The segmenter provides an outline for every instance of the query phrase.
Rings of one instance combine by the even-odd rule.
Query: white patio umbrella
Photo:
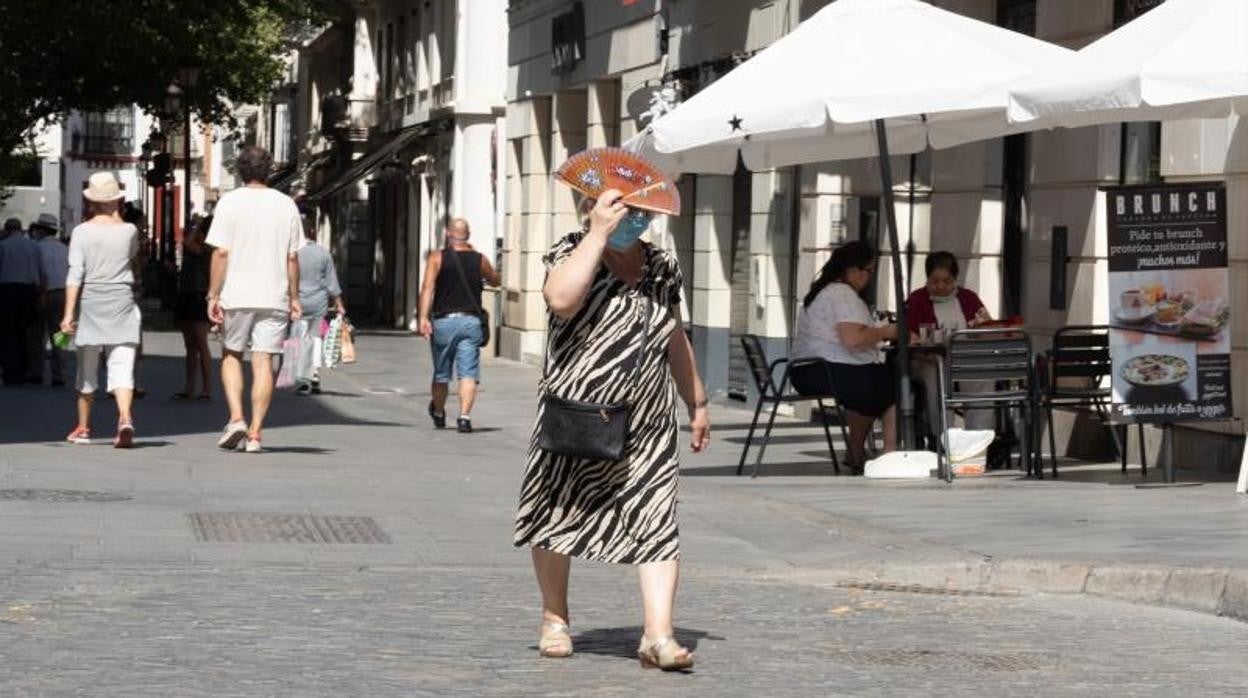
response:
[[[673,172],[733,173],[739,153],[748,169],[758,169],[879,155],[887,232],[893,252],[894,283],[900,323],[905,326],[904,292],[889,159],[890,152],[905,154],[999,136],[1025,127],[1011,127],[1006,120],[1007,87],[1073,52],[1015,32],[943,10],[917,0],[837,0],[791,32],[655,122],[627,144]],[[901,432],[906,449],[914,449],[907,332],[901,332],[898,343]]]
[[[1248,0],[1170,0],[1011,88],[1010,121],[1035,127],[1064,126],[1072,127],[1117,122],[1222,117],[1234,112],[1248,116]]]

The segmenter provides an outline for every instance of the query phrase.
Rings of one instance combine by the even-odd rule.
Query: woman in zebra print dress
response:
[[[620,462],[596,462],[550,453],[538,448],[536,431],[530,445],[517,516],[515,545],[530,547],[543,602],[543,620],[539,648],[543,656],[565,657],[573,653],[568,628],[567,588],[571,557],[638,566],[644,606],[644,631],[639,656],[647,667],[686,668],[692,665],[693,655],[672,639],[672,612],[678,576],[678,537],[675,516],[679,444],[675,392],[685,402],[690,418],[694,453],[709,446],[709,425],[704,387],[698,375],[691,346],[680,322],[681,275],[675,259],[663,250],[637,240],[649,221],[618,202],[619,192],[610,189],[591,205],[588,228],[561,239],[544,259],[548,272],[543,292],[550,312],[545,388],[564,399],[606,403],[628,400],[633,406],[625,455]],[[640,357],[640,378],[632,378],[635,357]],[[644,318],[650,319],[643,343],[639,328]]]

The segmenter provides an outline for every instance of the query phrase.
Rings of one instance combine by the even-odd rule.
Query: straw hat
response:
[[[83,196],[90,201],[103,203],[117,201],[125,198],[114,173],[107,171],[91,173],[88,182],[88,188],[83,191]]]

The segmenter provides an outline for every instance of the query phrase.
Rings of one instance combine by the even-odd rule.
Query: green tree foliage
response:
[[[100,110],[132,102],[155,114],[163,110],[167,87],[183,66],[199,68],[197,86],[185,96],[197,116],[212,123],[228,123],[231,104],[260,102],[282,75],[286,39],[294,29],[343,9],[337,0],[109,0],[101,3],[84,0],[0,0],[0,160],[22,144],[30,130],[42,119],[55,118],[71,110]]]

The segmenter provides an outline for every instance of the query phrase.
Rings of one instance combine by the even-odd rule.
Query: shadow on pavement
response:
[[[158,437],[197,434],[213,434],[221,429],[228,416],[218,381],[214,386],[214,399],[209,402],[172,400],[171,395],[183,387],[183,360],[181,356],[147,354],[139,363],[136,372],[139,385],[147,391],[147,396],[133,405],[137,432],[136,447],[158,447],[171,443]],[[0,389],[0,412],[7,416],[0,424],[0,444],[61,442],[75,423],[75,394],[72,388],[17,387]],[[341,396],[327,392],[319,396],[301,397],[288,390],[278,390],[266,421],[266,428],[302,425],[411,426],[406,422],[377,421],[354,418],[333,409],[331,402]],[[96,397],[92,412],[92,434],[99,440],[111,439],[116,422],[115,402],[106,399],[102,391]],[[65,375],[72,378],[75,369],[71,362]],[[213,380],[219,381],[218,368],[214,363]],[[322,453],[320,449],[290,451],[295,452]],[[250,412],[249,399],[245,394],[244,401]]]
[[[769,441],[769,446],[774,445],[795,445],[813,443],[822,443],[826,445],[826,436],[821,430],[807,435],[777,435],[774,428]],[[719,439],[725,442],[743,445],[747,442],[746,436],[733,436]],[[763,429],[757,431],[752,441],[755,445],[762,443]],[[840,442],[839,434],[834,433],[834,442]],[[711,429],[715,429],[714,424]]]
[[[574,653],[626,658],[636,660],[638,646],[644,630],[639,626],[625,626],[627,627],[597,628],[573,635]],[[677,628],[674,633],[677,641],[691,651],[695,651],[700,640],[705,639],[720,641],[726,638],[714,636],[704,631],[685,628]]]
[[[759,469],[759,477],[791,477],[836,476],[830,461],[776,462],[763,461]],[[679,474],[683,477],[735,477],[737,465],[731,465],[704,467],[682,467]],[[746,480],[752,471],[753,460],[745,464],[741,477]],[[842,464],[841,475],[848,475],[848,468]]]
[[[268,453],[286,453],[316,455],[327,455],[336,453],[336,450],[317,447],[297,446],[281,446],[275,447],[265,446],[264,451]]]

